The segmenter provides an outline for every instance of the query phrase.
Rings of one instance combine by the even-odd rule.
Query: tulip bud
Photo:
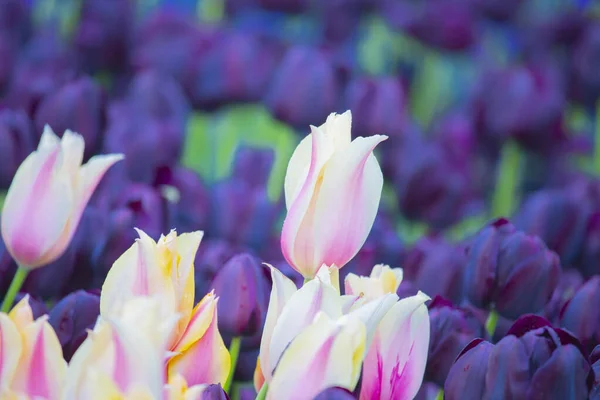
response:
[[[600,213],[595,212],[587,220],[581,252],[574,265],[585,277],[591,277],[600,273]]]
[[[0,187],[7,188],[10,184],[19,166],[30,153],[35,150],[35,146],[33,130],[31,122],[28,116],[22,111],[13,111],[8,109],[0,110],[0,157],[3,161],[0,170]]]
[[[88,331],[93,329],[95,325],[100,312],[100,297],[97,293],[79,290],[65,297],[54,306],[49,315],[49,322],[56,332],[59,341],[62,347],[65,360],[69,361],[75,352],[87,337]]]
[[[316,396],[315,396],[313,400],[354,400],[357,398],[348,390],[343,388],[337,387],[332,387],[325,390],[321,392]]]
[[[594,347],[600,343],[600,310],[589,306],[600,300],[600,276],[594,276],[579,288],[573,297],[563,308],[560,314],[561,327],[562,326],[575,334],[579,339],[587,350],[591,352]]]
[[[81,165],[84,149],[83,139],[78,135],[70,131],[65,131],[61,141],[47,125],[43,133],[37,150],[27,157],[18,169],[9,189],[3,206],[1,226],[2,236],[8,250],[19,265],[31,269],[45,265],[55,260],[64,253],[74,234],[84,209],[104,173],[124,156],[117,154],[93,157],[86,165]]]
[[[218,384],[213,384],[209,385],[203,390],[201,395],[198,400],[228,400],[230,399],[223,389],[220,383]]]
[[[472,240],[468,249],[465,280],[466,297],[473,305],[483,308],[493,307],[499,314],[508,318],[516,318],[523,314],[541,311],[550,299],[557,284],[561,269],[557,255],[548,249],[538,237],[527,235],[519,231],[505,219],[499,219],[480,231]],[[530,290],[533,286],[537,290]]]
[[[450,370],[444,389],[445,399],[452,400],[525,398],[530,399],[587,399],[592,386],[593,372],[578,340],[568,332],[560,329],[552,328],[547,320],[535,315],[527,315],[518,319],[509,331],[507,336],[494,345],[476,338],[463,350]]]
[[[583,102],[588,105],[594,106],[600,93],[600,79],[594,71],[597,64],[598,54],[600,54],[600,25],[596,23],[590,25],[586,30],[582,37],[575,46],[572,57],[572,72],[574,76],[574,92],[576,99]]]
[[[104,100],[101,88],[89,77],[82,77],[63,86],[43,99],[37,109],[35,116],[36,129],[41,132],[46,124],[52,126],[54,130],[61,132],[71,129],[81,134],[86,142],[85,159],[96,153],[101,140],[100,136],[103,129],[104,109]]]
[[[584,278],[577,270],[571,269],[566,269],[561,272],[558,284],[549,302],[545,307],[543,315],[552,322],[558,322],[562,310],[584,283]]]
[[[339,77],[328,55],[319,50],[302,47],[293,47],[288,50],[275,73],[265,99],[266,105],[275,117],[295,127],[304,127],[313,123],[324,120],[331,111],[337,108],[340,86]]]
[[[233,257],[220,269],[215,278],[212,285],[216,293],[221,298],[218,304],[219,320],[219,328],[222,333],[234,336],[252,336],[261,331],[263,326],[269,301],[268,294],[270,290],[267,270],[252,256],[246,253],[242,253]]]
[[[474,339],[485,335],[484,325],[468,310],[455,307],[448,301],[440,297],[435,297],[429,305],[430,331],[430,337],[428,359],[425,374],[425,380],[433,382],[442,387],[453,363],[464,347]]]
[[[590,355],[589,360],[592,365],[592,370],[593,368],[595,378],[592,391],[590,393],[589,400],[596,400],[600,399],[600,346],[596,346]]]
[[[377,160],[373,154],[374,148],[388,137],[378,135],[351,140],[351,112],[340,115],[332,114],[320,128],[312,126],[312,133],[301,142],[290,159],[285,179],[285,199],[288,212],[283,226],[281,244],[284,257],[292,266],[306,278],[311,279],[322,265],[342,267],[354,257],[367,238],[376,216],[383,186],[383,176]]]
[[[408,122],[406,89],[400,80],[396,78],[363,78],[356,78],[348,84],[344,98],[347,99],[346,108],[351,109],[355,119],[354,127],[356,136],[368,136],[374,134],[385,134],[391,137],[400,137]]]
[[[214,239],[203,242],[198,251],[194,262],[195,286],[195,301],[198,301],[208,293],[211,289],[213,280],[222,267],[236,254],[238,249],[226,241]]]
[[[14,64],[16,60],[17,52],[17,45],[13,39],[10,35],[4,32],[0,31],[0,56],[4,61],[0,67],[0,89],[3,93],[6,90],[7,86],[10,82],[11,77],[13,73]]]
[[[308,0],[256,0],[260,6],[264,8],[269,10],[280,11],[288,13],[300,13],[306,10],[309,4]]]

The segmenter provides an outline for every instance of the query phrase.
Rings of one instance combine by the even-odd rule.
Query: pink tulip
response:
[[[84,143],[82,136],[67,130],[60,140],[48,126],[46,126],[37,149],[25,159],[18,169],[8,191],[2,213],[1,232],[8,251],[21,267],[31,269],[45,265],[55,260],[63,254],[74,234],[84,209],[100,180],[110,166],[122,159],[122,155],[113,154],[92,157],[87,164],[82,166]]]
[[[420,387],[423,379],[427,358],[430,332],[428,312],[424,303],[430,298],[419,291],[417,295],[400,300],[390,309],[380,322],[363,364],[363,374],[361,386],[360,400],[410,400],[414,398]]]
[[[285,196],[288,213],[284,222],[281,243],[283,254],[291,266],[308,279],[312,279],[322,265],[342,267],[352,259],[364,243],[373,224],[379,205],[383,184],[382,172],[373,152],[374,148],[388,137],[379,135],[351,140],[351,114],[350,110],[342,115],[332,114],[321,127],[311,126],[311,134],[301,141],[290,160],[285,179]]]

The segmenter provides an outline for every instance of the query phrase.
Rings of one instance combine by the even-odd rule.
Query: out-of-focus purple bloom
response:
[[[600,399],[600,345],[595,348],[590,355],[589,360],[592,365],[592,368],[594,372],[595,378],[593,388],[590,394],[589,400],[596,400]]]
[[[15,272],[17,268],[15,261],[13,260],[4,243],[4,242],[0,236],[0,295],[3,299],[6,294]]]
[[[12,75],[13,69],[17,54],[17,46],[9,35],[5,32],[0,31],[0,58],[4,61],[0,65],[0,91],[3,92],[10,81]]]
[[[383,134],[398,137],[402,135],[408,121],[406,89],[400,79],[393,77],[374,78],[370,77],[361,77],[353,80],[348,84],[344,97],[346,101],[346,109],[352,110],[353,116],[353,135],[358,136],[369,136],[375,134]]]
[[[36,131],[41,133],[46,124],[50,125],[54,131],[60,134],[68,129],[81,134],[85,141],[85,157],[88,158],[96,152],[100,144],[105,115],[104,111],[105,99],[101,88],[90,77],[83,77],[66,84],[44,98],[38,106],[35,116]]]
[[[561,126],[563,109],[565,104],[564,85],[558,69],[549,64],[541,65],[519,65],[493,71],[482,80],[478,101],[479,130],[486,139],[494,143],[499,143],[512,137],[528,148],[539,151],[548,151],[554,148],[558,144],[564,144],[567,138]]]
[[[566,329],[574,333],[581,341],[586,349],[590,352],[596,345],[600,344],[600,309],[592,305],[600,304],[600,276],[594,276],[579,288],[575,294],[562,310],[560,316],[561,325]]]
[[[584,276],[589,277],[600,274],[600,213],[595,211],[588,219],[580,256],[575,265],[582,273]]]
[[[251,346],[246,346],[248,339],[251,339],[250,342],[254,341],[254,338],[243,338],[240,352],[234,376],[234,381],[239,382],[249,382],[253,381],[254,372],[256,368],[257,360],[260,350],[259,348],[260,344],[260,337],[262,334],[262,330],[260,330],[257,335],[259,338],[255,343],[251,343]],[[252,385],[252,393],[255,393],[251,400],[254,400],[256,396],[256,392]]]
[[[491,19],[500,21],[509,19],[518,12],[521,4],[524,3],[524,0],[474,0],[473,2],[482,13]]]
[[[134,21],[135,2],[130,0],[87,0],[82,3],[76,32],[74,38],[74,44],[80,56],[80,62],[88,69],[93,71],[104,70],[117,70],[127,65],[128,53]]]
[[[477,154],[477,142],[476,131],[473,119],[470,115],[464,112],[454,112],[446,115],[435,123],[432,134],[438,141],[444,152],[450,161],[456,164],[464,164],[472,161]]]
[[[356,398],[353,393],[345,389],[338,387],[332,387],[327,389],[326,389],[321,392],[316,396],[315,396],[313,400],[355,400]]]
[[[203,183],[200,177],[195,171],[181,167],[163,167],[158,170],[154,184],[161,191],[167,203],[168,223],[168,227],[176,229],[181,232],[186,232],[205,229],[208,222],[209,214],[210,202],[208,189]]]
[[[257,393],[252,384],[249,384],[244,386],[240,385],[238,387],[238,400],[255,400]]]
[[[600,23],[597,23],[589,27],[575,47],[571,58],[572,66],[572,89],[575,99],[576,99],[590,106],[594,106],[600,95],[600,77],[596,70],[600,62]]]
[[[20,54],[19,58],[15,66],[6,98],[8,105],[14,108],[21,108],[31,116],[33,116],[38,105],[45,96],[52,93],[67,82],[74,78],[76,74],[75,60],[72,54],[60,40],[57,33],[52,31],[42,31],[30,41]]]
[[[270,283],[267,272],[259,260],[247,253],[241,253],[233,257],[222,266],[213,280],[212,287],[220,298],[218,305],[219,319],[219,330],[225,334],[236,336],[252,336],[258,332],[262,331],[269,301]]]
[[[396,293],[400,299],[416,295],[417,294],[419,290],[413,282],[406,279],[402,281],[397,290]]]
[[[341,86],[340,77],[329,54],[322,50],[308,47],[294,46],[287,51],[274,75],[272,82],[266,93],[265,102],[271,113],[281,120],[298,128],[307,129],[309,125],[320,125],[325,122],[327,116],[337,108]]]
[[[49,317],[49,322],[55,330],[60,343],[63,349],[63,355],[68,362],[74,353],[88,335],[88,330],[92,330],[100,313],[100,298],[99,293],[79,290],[65,297],[54,306],[50,312]]]
[[[267,88],[281,57],[281,51],[277,45],[247,33],[231,31],[222,33],[214,43],[198,61],[188,80],[187,85],[194,105],[211,108],[233,102],[248,102],[259,101]]]
[[[538,237],[528,235],[518,230],[506,219],[499,219],[484,228],[471,240],[467,253],[467,260],[465,272],[465,295],[473,305],[483,308],[493,307],[499,314],[508,318],[516,318],[523,314],[541,311],[548,303],[557,285],[561,270],[558,256],[546,247]]]
[[[0,9],[0,35],[6,35],[16,44],[18,44],[25,40],[31,27],[30,24],[30,15],[31,7],[27,5],[25,1],[21,0],[4,0]]]
[[[477,31],[476,26],[477,16],[469,1],[435,0],[426,1],[410,0],[382,0],[382,14],[393,28],[403,31],[432,46],[448,50],[462,50],[471,46],[476,39]]]
[[[484,326],[479,319],[468,310],[456,307],[450,302],[437,295],[429,305],[430,331],[430,338],[428,358],[425,374],[425,380],[443,386],[449,371],[455,359],[466,345],[476,338],[485,337],[485,331]]]
[[[210,384],[202,391],[202,395],[200,396],[200,400],[230,400],[229,396],[225,392],[222,388],[220,383],[218,384]]]
[[[526,315],[517,320],[506,337],[494,345],[480,339],[475,339],[463,350],[451,368],[444,389],[445,400],[509,399],[587,399],[594,380],[594,374],[579,341],[569,333],[561,329],[552,328],[549,322],[535,315]]]
[[[267,148],[268,149],[255,148],[242,145],[237,148],[233,168],[232,177],[242,181],[252,188],[262,188],[266,187],[270,176],[274,161],[274,150]]]
[[[306,0],[256,0],[257,4],[266,9],[276,11],[280,11],[288,13],[300,13],[307,10],[309,5],[310,5],[310,1]]]
[[[31,122],[28,116],[22,111],[13,111],[8,109],[0,110],[0,158],[2,161],[0,171],[0,187],[4,188],[8,188],[17,169],[21,163],[36,147],[36,143]]]
[[[48,310],[46,306],[42,301],[35,297],[25,293],[20,292],[15,297],[14,304],[16,304],[20,301],[26,296],[29,296],[28,301],[31,308],[34,320],[44,315],[48,314]]]
[[[463,286],[464,268],[466,261],[465,249],[460,246],[451,244],[438,235],[432,235],[420,239],[410,250],[406,251],[400,263],[404,271],[404,277],[412,282],[422,291],[432,297],[441,296],[449,299],[456,304],[460,304],[463,298]]]
[[[584,279],[580,272],[574,269],[566,269],[561,271],[561,275],[556,288],[550,300],[544,310],[544,316],[554,323],[558,323],[560,312],[568,301],[574,296],[576,292],[584,283]]]
[[[367,1],[361,0],[331,0],[324,2],[314,2],[313,7],[320,17],[320,23],[323,30],[323,35],[326,40],[333,44],[338,44],[351,37],[356,32],[362,16],[367,12]]]
[[[148,71],[138,75],[131,84],[126,100],[112,105],[109,109],[108,128],[105,135],[104,150],[109,153],[120,152],[125,154],[125,161],[121,165],[120,169],[125,169],[131,179],[149,183],[153,181],[158,168],[177,164],[181,152],[185,135],[186,123],[189,110],[189,105],[178,83],[171,77],[152,71]]]
[[[232,258],[240,250],[226,241],[217,239],[203,241],[197,252],[194,264],[195,268],[195,295],[196,301],[199,301],[203,296],[209,292],[212,286],[212,282],[215,277],[222,266]]]

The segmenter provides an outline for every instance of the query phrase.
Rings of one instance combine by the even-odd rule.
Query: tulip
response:
[[[305,0],[257,0],[260,6],[266,9],[291,13],[300,13],[306,10],[309,4],[309,2]]]
[[[10,254],[20,267],[1,308],[8,308],[29,270],[43,266],[55,260],[64,253],[75,232],[84,209],[100,180],[109,167],[122,158],[119,154],[92,157],[86,165],[81,165],[84,148],[83,138],[70,131],[66,131],[61,141],[50,128],[46,127],[39,144],[38,149],[26,158],[18,169],[9,189],[3,206],[1,226],[2,237]]]
[[[78,290],[65,297],[54,306],[49,314],[49,322],[56,332],[63,351],[64,359],[69,361],[75,352],[81,344],[86,339],[88,331],[94,328],[100,312],[100,298],[98,294],[81,290]]]
[[[541,311],[551,298],[558,281],[561,269],[557,255],[548,249],[538,237],[527,235],[517,230],[506,219],[499,219],[483,229],[472,239],[467,256],[465,286],[467,299],[476,307],[487,308],[491,306],[502,316],[514,319],[523,314]],[[533,286],[537,290],[530,290]]]
[[[594,307],[587,307],[592,304],[597,300],[600,300],[600,276],[594,276],[581,286],[567,304],[562,309],[560,315],[561,326],[565,328],[576,335],[586,349],[591,352],[596,345],[600,344],[600,313]]]
[[[63,86],[43,99],[37,109],[35,116],[36,129],[41,132],[46,124],[58,131],[64,131],[71,129],[82,135],[86,142],[85,155],[86,159],[95,153],[100,143],[103,128],[102,124],[104,117],[104,100],[101,88],[90,77],[82,77]]]
[[[228,242],[223,240],[214,239],[212,240],[206,240],[200,248],[196,256],[194,264],[195,266],[194,272],[195,276],[195,295],[197,302],[208,293],[212,289],[212,282],[222,266],[238,252],[237,248]]]
[[[600,246],[600,213],[594,212],[587,220],[582,247],[580,254],[574,265],[585,277],[591,277],[600,273]]]
[[[323,390],[329,387],[341,387],[352,391],[358,382],[362,360],[364,356],[366,344],[366,327],[358,318],[343,318],[338,321],[332,320],[324,313],[319,313],[316,317],[314,322],[308,326],[292,341],[280,360],[267,392],[267,399],[271,400],[275,399],[306,400],[312,399]]]
[[[372,153],[375,147],[388,137],[378,135],[351,140],[351,112],[340,115],[332,114],[321,127],[311,127],[312,133],[299,144],[291,158],[285,178],[285,199],[288,212],[284,222],[281,241],[283,254],[289,264],[307,279],[312,279],[322,265],[342,267],[353,258],[367,238],[376,216],[383,186],[383,176],[376,158]]]
[[[30,153],[35,150],[34,136],[31,122],[28,116],[22,111],[14,111],[7,109],[0,111],[0,137],[2,138],[0,150],[0,156],[3,160],[0,172],[0,186],[4,188],[9,186],[19,166]]]
[[[600,48],[600,26],[597,23],[589,25],[576,45],[575,45],[572,57],[572,67],[574,94],[577,100],[581,101],[590,106],[595,106],[600,92],[600,78],[594,73],[594,69]]]
[[[195,385],[191,387],[188,387],[187,383],[183,377],[179,375],[171,378],[165,387],[166,397],[167,400],[229,400],[229,398],[222,388],[220,384],[202,385]]]
[[[360,395],[360,399],[412,399],[417,394],[422,382],[426,364],[430,333],[429,320],[425,303],[430,298],[421,292],[415,296],[403,299],[396,303],[385,315],[378,326],[373,340],[367,352],[364,362]]]
[[[477,338],[465,347],[450,370],[444,389],[445,399],[452,400],[523,398],[532,399],[587,399],[593,382],[593,374],[591,366],[578,340],[568,332],[551,327],[548,321],[534,315],[527,315],[518,319],[505,337],[494,345]]]
[[[57,400],[62,398],[63,383],[66,373],[67,365],[63,359],[60,345],[53,329],[47,321],[47,317],[43,316],[35,320],[26,295],[8,314],[0,313],[0,332],[2,340],[2,355],[0,359],[0,389],[3,398],[41,398],[51,400]]]
[[[559,279],[559,282],[553,294],[551,299],[544,309],[543,316],[550,320],[552,322],[558,322],[563,309],[585,282],[584,278],[577,270],[571,269],[563,270]]]
[[[334,387],[326,389],[321,392],[316,396],[315,396],[313,400],[355,400],[355,397],[349,390],[338,387]]]
[[[329,56],[321,51],[305,47],[292,47],[287,51],[274,75],[269,88],[266,92],[265,103],[273,115],[279,119],[295,127],[304,127],[312,122],[324,120],[330,111],[335,109],[338,101],[340,86],[340,79]]]
[[[400,268],[393,269],[386,265],[378,264],[373,269],[369,277],[362,276],[358,276],[352,273],[347,276],[345,280],[345,295],[365,296],[368,298],[377,298],[387,293],[396,293],[403,277],[403,270]]]
[[[430,338],[427,364],[425,374],[425,379],[442,387],[454,361],[464,347],[474,339],[485,335],[484,324],[469,310],[456,307],[446,300],[440,297],[436,297],[429,305],[430,327]]]
[[[34,297],[27,293],[19,292],[15,297],[15,304],[20,303],[23,299],[27,297],[27,302],[31,310],[33,319],[35,320],[49,313],[45,303],[40,300]]]

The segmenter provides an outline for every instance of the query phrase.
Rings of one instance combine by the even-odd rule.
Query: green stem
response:
[[[444,390],[442,389],[440,389],[437,394],[436,399],[437,400],[444,400]]]
[[[266,397],[268,389],[268,384],[265,382],[261,388],[255,400],[262,400],[266,399]]]
[[[21,288],[29,272],[29,270],[19,265],[7,292],[2,303],[0,311],[5,313],[8,312],[12,305],[17,294]]]
[[[303,286],[304,285],[310,281],[312,280],[310,279],[305,277],[303,282]]]
[[[222,389],[228,394],[232,383],[237,363],[240,350],[241,342],[241,337],[235,336],[232,340],[229,349],[231,360],[231,366],[229,374],[225,383]]]
[[[494,334],[498,320],[499,314],[493,309],[492,309],[489,314],[485,325],[486,330],[489,336],[490,341],[491,340]]]
[[[596,108],[595,128],[594,141],[594,157],[593,164],[594,170],[596,174],[600,174],[600,101],[598,101]]]
[[[491,212],[493,218],[502,217],[510,217],[514,209],[517,199],[517,190],[521,161],[520,149],[516,143],[509,141],[503,145],[500,163],[497,174],[495,188],[492,199]]]

